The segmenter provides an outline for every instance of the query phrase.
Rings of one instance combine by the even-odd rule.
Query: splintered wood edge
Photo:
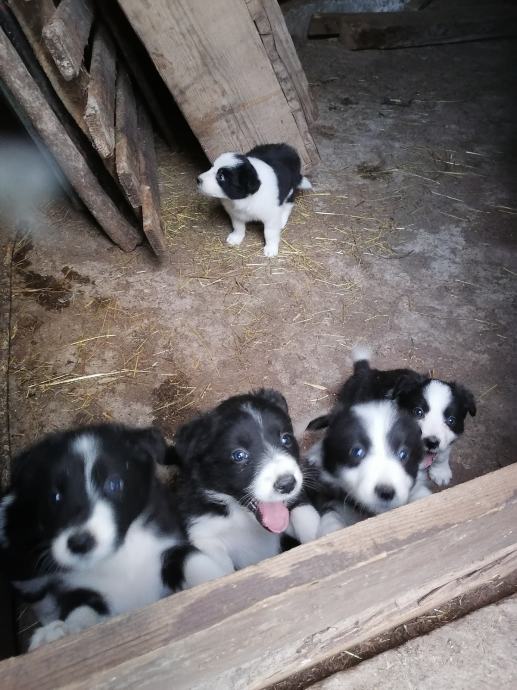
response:
[[[391,629],[480,586],[517,570],[517,465],[513,465],[409,505],[362,522],[221,579],[184,591],[126,616],[115,618],[77,635],[71,635],[23,657],[1,662],[0,671],[6,687],[71,688],[160,688],[164,687],[249,690],[268,687]]]

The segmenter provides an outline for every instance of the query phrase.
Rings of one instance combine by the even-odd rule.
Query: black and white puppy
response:
[[[359,359],[354,364],[354,373],[344,384],[339,394],[338,402],[331,414],[313,420],[308,426],[309,430],[326,428],[325,436],[308,451],[308,462],[320,469],[320,486],[314,504],[322,515],[318,535],[322,535],[344,526],[352,524],[369,516],[379,514],[430,494],[429,488],[418,481],[418,472],[424,453],[420,429],[415,418],[399,408],[395,401],[378,396],[375,377],[366,360]],[[315,491],[309,491],[313,498]]]
[[[166,489],[155,478],[155,461],[162,462],[167,447],[159,432],[153,428],[137,429],[110,424],[89,427],[51,434],[19,455],[14,461],[11,486],[0,502],[0,558],[10,580],[23,598],[33,605],[36,614],[43,626],[37,629],[31,640],[30,649],[88,627],[108,616],[123,613],[150,603],[180,588],[183,580],[183,560],[191,551]]]
[[[443,486],[450,484],[452,474],[449,461],[452,445],[464,431],[466,415],[476,416],[476,405],[474,397],[470,390],[457,383],[428,377],[410,369],[379,370],[370,368],[370,354],[368,348],[357,348],[353,354],[355,365],[369,369],[373,395],[378,399],[386,398],[395,400],[401,408],[416,418],[421,429],[425,452],[420,468],[423,473],[428,472],[430,478],[438,485]],[[352,378],[339,394],[339,399],[350,394],[349,387],[357,384]],[[311,423],[322,428],[326,425],[326,415]]]
[[[257,146],[244,155],[233,153],[225,153],[218,157],[211,168],[197,178],[198,188],[200,192],[208,196],[218,198],[230,217],[233,229],[226,240],[229,245],[239,245],[243,241],[247,222],[259,221],[264,224],[265,241],[264,256],[273,257],[278,254],[281,230],[285,227],[292,209],[297,189],[311,189],[311,183],[301,175],[301,163],[298,153],[291,147],[286,144],[270,144]]]
[[[206,558],[192,556],[185,567],[185,581],[189,587],[232,572],[277,554],[282,550],[282,534],[289,528],[290,510],[302,490],[303,478],[299,463],[299,452],[285,398],[276,390],[263,389],[246,394],[230,397],[208,413],[203,414],[179,429],[168,459],[169,464],[178,464],[181,469],[178,503],[190,541]]]

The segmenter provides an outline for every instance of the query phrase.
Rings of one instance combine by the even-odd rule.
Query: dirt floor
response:
[[[21,228],[13,256],[9,418],[12,449],[16,451],[46,431],[73,424],[112,419],[138,424],[158,424],[170,438],[179,423],[231,394],[264,385],[278,387],[286,394],[297,430],[330,406],[334,389],[349,372],[349,348],[360,340],[371,344],[379,367],[409,366],[463,382],[474,390],[480,408],[453,456],[454,482],[460,482],[514,461],[517,432],[507,413],[516,397],[516,380],[513,353],[516,330],[517,222],[515,135],[515,42],[499,41],[393,51],[345,52],[336,41],[316,41],[299,50],[321,112],[315,133],[323,162],[312,174],[314,190],[299,197],[276,260],[262,257],[263,231],[250,229],[241,248],[227,247],[228,220],[216,203],[196,195],[195,176],[207,166],[202,157],[186,144],[159,153],[170,261],[159,269],[145,247],[126,255],[110,244],[91,220],[60,201],[47,204],[43,221],[27,236]]]

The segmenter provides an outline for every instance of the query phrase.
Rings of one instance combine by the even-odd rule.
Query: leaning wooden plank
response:
[[[117,75],[116,98],[115,137],[116,145],[116,169],[119,180],[129,201],[134,208],[138,208],[141,204],[140,195],[140,176],[139,167],[137,110],[135,98],[130,78],[125,68],[121,67]]]
[[[120,0],[120,5],[152,57],[156,66],[184,114],[188,123],[211,160],[226,150],[245,151],[257,144],[282,141],[289,143],[298,150],[305,166],[310,166],[311,159],[245,3],[240,0],[176,0],[154,0],[151,5],[140,0]]]
[[[138,122],[140,165],[140,193],[142,205],[142,219],[144,232],[156,256],[164,259],[167,251],[161,218],[160,199],[157,164],[153,130],[149,117],[143,104],[139,101],[138,108]]]
[[[96,30],[93,41],[92,54],[90,66],[90,78],[88,88],[88,97],[84,117],[94,144],[101,155],[105,158],[112,156],[115,145],[115,94],[116,72],[116,55],[115,48],[108,32],[104,25],[100,24]]]
[[[83,61],[84,50],[88,40],[94,16],[94,8],[91,0],[61,0],[53,16],[43,29],[43,37],[47,47],[61,73],[66,80],[71,80],[79,75]]]
[[[42,30],[55,11],[55,6],[52,0],[9,0],[8,4],[16,18],[41,67],[56,93],[78,126],[85,134],[89,134],[84,118],[84,112],[86,101],[86,92],[88,81],[88,75],[84,67],[80,72],[77,78],[71,82],[65,80],[48,51],[42,39]]]
[[[517,35],[517,10],[509,7],[496,15],[489,7],[486,11],[471,11],[467,16],[456,13],[452,10],[446,13],[435,13],[431,10],[420,12],[393,12],[354,14],[314,14],[309,29],[309,36],[338,36],[345,47],[352,50],[402,48],[463,42],[491,38],[511,37]]]
[[[2,28],[0,34],[0,78],[6,90],[10,92],[12,98],[24,112],[24,116],[30,119],[35,130],[49,149],[81,199],[108,236],[124,250],[131,251],[142,240],[139,232],[131,225],[104,191],[95,175],[90,168],[81,151],[70,137],[60,121],[42,94],[37,84],[30,74]]]
[[[221,579],[175,595],[125,617],[118,618],[37,650],[26,657],[0,662],[0,674],[6,688],[51,690],[68,687],[76,690],[138,688],[154,689],[256,690],[270,686],[329,659],[488,582],[517,571],[517,465],[513,465],[433,496],[368,520]]]

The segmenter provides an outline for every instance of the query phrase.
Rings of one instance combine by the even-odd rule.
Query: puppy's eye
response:
[[[223,170],[219,170],[216,175],[216,180],[219,182],[224,182],[226,178],[225,177],[225,173]]]
[[[453,416],[449,416],[446,418],[446,422],[449,427],[453,427],[456,423],[456,418]]]
[[[398,451],[398,457],[401,461],[405,461],[408,459],[409,455],[409,454],[407,450],[408,449],[402,448]]]
[[[365,450],[362,446],[358,445],[353,447],[352,447],[350,451],[350,456],[355,459],[359,460],[364,458],[366,454]]]
[[[294,439],[291,433],[283,433],[281,437],[281,443],[285,448],[289,448],[293,445]]]
[[[109,476],[106,480],[104,484],[104,490],[105,494],[110,495],[115,495],[120,494],[123,490],[124,486],[124,482],[122,478],[118,475],[114,474]]]
[[[415,407],[413,410],[413,414],[416,418],[420,419],[424,417],[424,412],[422,408],[420,407]]]
[[[231,456],[234,461],[238,463],[242,463],[246,462],[249,458],[250,457],[248,452],[244,450],[240,449],[236,449],[238,450],[233,451]]]
[[[53,490],[51,493],[51,499],[52,503],[57,504],[59,504],[62,500],[62,494],[61,492],[57,490]]]

